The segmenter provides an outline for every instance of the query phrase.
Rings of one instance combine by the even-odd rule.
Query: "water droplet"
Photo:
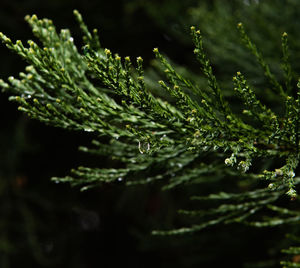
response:
[[[117,180],[120,182],[123,180],[122,176],[121,178],[120,176]]]
[[[81,192],[88,190],[89,187],[87,186],[85,186],[81,188],[80,191],[83,191]]]
[[[162,140],[167,137],[165,133],[160,139],[161,140]]]
[[[69,40],[71,42],[75,41],[74,40],[73,37],[70,37]]]
[[[180,168],[182,168],[183,165],[180,163],[179,163],[176,165]]]
[[[287,173],[288,177],[292,178],[295,177],[295,173],[292,171],[290,171]]]
[[[142,146],[141,147],[141,143],[142,142],[138,141],[138,148],[141,154],[143,154],[144,153],[141,148]]]
[[[142,144],[139,140],[138,143],[138,148],[141,154],[145,154],[143,153],[150,151],[150,144],[149,142],[147,143]]]
[[[93,129],[92,129],[88,127],[84,128],[84,131],[89,132],[93,132]]]
[[[275,185],[272,183],[271,182],[268,186],[269,189],[272,190],[275,188]]]

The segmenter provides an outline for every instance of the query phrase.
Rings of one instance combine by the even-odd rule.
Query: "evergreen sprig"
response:
[[[282,35],[283,61],[282,65],[285,79],[285,89],[277,80],[255,45],[246,33],[242,24],[237,24],[242,40],[257,60],[274,91],[279,94],[285,109],[284,116],[271,110],[257,96],[240,71],[233,77],[234,91],[245,107],[242,113],[236,112],[235,105],[225,98],[218,83],[211,64],[206,55],[200,31],[191,26],[191,33],[195,48],[194,52],[203,74],[207,81],[208,88],[202,88],[179,73],[156,47],[153,52],[165,70],[165,78],[158,81],[162,91],[170,95],[166,98],[158,97],[149,87],[145,78],[143,60],[140,56],[134,61],[128,56],[123,58],[106,48],[102,48],[95,29],[91,34],[78,11],[73,11],[83,33],[84,46],[81,52],[77,50],[69,30],[62,30],[58,34],[51,20],[45,19],[39,20],[36,15],[25,17],[41,44],[28,40],[28,48],[19,40],[14,43],[1,32],[0,38],[5,45],[24,59],[29,64],[19,78],[9,77],[7,82],[0,80],[0,84],[4,91],[14,95],[9,98],[19,104],[19,109],[33,118],[52,126],[93,133],[94,137],[91,148],[81,146],[80,150],[92,154],[108,156],[122,164],[122,168],[99,168],[79,167],[71,171],[71,175],[64,178],[52,178],[58,182],[68,182],[85,190],[106,183],[120,182],[130,185],[143,184],[161,180],[165,190],[189,184],[216,184],[222,180],[245,181],[246,191],[235,181],[232,193],[213,193],[205,197],[199,188],[199,196],[192,197],[192,200],[204,200],[214,205],[217,200],[220,205],[204,210],[182,210],[181,213],[196,218],[197,224],[169,231],[155,231],[154,234],[177,234],[197,231],[206,227],[221,223],[241,222],[259,227],[272,226],[298,221],[300,217],[299,213],[275,204],[285,192],[293,200],[297,199],[296,189],[299,179],[295,175],[299,160],[299,94],[291,92],[297,86],[292,84],[292,70],[289,62],[287,35]],[[283,166],[273,166],[268,170],[264,170],[258,160],[263,162],[271,158],[286,162]],[[268,210],[279,215],[272,218],[264,217]],[[110,137],[109,145],[103,142],[101,136]]]

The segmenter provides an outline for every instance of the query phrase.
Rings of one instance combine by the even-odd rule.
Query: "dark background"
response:
[[[277,239],[284,238],[284,232],[277,229],[259,230],[233,225],[211,229],[186,237],[152,237],[150,233],[152,229],[169,227],[178,220],[175,211],[180,207],[185,195],[182,191],[160,192],[157,186],[150,186],[126,189],[121,185],[110,185],[83,193],[66,185],[57,185],[50,181],[51,176],[66,176],[70,169],[91,162],[104,166],[107,159],[91,159],[77,151],[78,146],[88,144],[91,137],[84,134],[48,127],[29,119],[18,111],[15,104],[8,102],[6,94],[0,94],[0,103],[0,268],[32,267],[63,267],[78,268],[127,266],[132,267],[215,267],[223,266],[240,267],[247,262],[250,268],[252,264],[264,260],[266,264],[270,255],[276,262],[270,261],[271,267],[277,267],[278,256]],[[145,1],[123,1],[119,0],[101,1],[53,0],[49,1],[27,0],[22,1],[0,0],[0,30],[12,39],[25,41],[34,37],[23,18],[27,14],[50,18],[58,28],[70,28],[75,40],[80,47],[80,32],[73,15],[73,10],[78,8],[90,29],[98,27],[102,45],[123,56],[143,56],[147,66],[151,61],[153,48],[158,47],[177,62],[187,64],[192,48],[191,44],[185,40],[179,41],[166,31],[166,21],[159,22],[158,17],[170,14],[170,24],[176,17],[187,16],[189,7],[195,6],[200,1],[152,1],[154,4],[151,11]],[[26,66],[19,58],[11,53],[2,45],[0,49],[0,77],[4,79],[11,75],[16,76]],[[182,27],[179,32],[188,36],[188,30]]]

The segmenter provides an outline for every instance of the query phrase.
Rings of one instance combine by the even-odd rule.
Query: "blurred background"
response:
[[[216,227],[185,237],[153,237],[150,230],[171,228],[179,222],[186,223],[175,211],[187,204],[188,190],[174,190],[170,192],[161,192],[158,184],[126,189],[123,185],[109,185],[86,192],[50,181],[52,176],[66,176],[71,168],[92,162],[100,167],[108,163],[109,159],[93,159],[77,151],[78,146],[89,144],[91,136],[50,127],[29,119],[18,111],[15,104],[8,102],[7,94],[0,94],[0,268],[37,267],[62,267],[79,268],[128,266],[133,267],[216,267],[228,265],[232,267],[279,267],[280,249],[288,245],[285,239],[285,230],[281,228],[259,230],[238,225]],[[24,19],[25,15],[37,14],[38,18],[46,17],[53,20],[58,29],[69,27],[77,44],[81,45],[81,32],[73,16],[73,10],[78,8],[90,29],[98,28],[102,45],[123,56],[144,57],[149,83],[161,75],[153,58],[152,49],[157,47],[178,65],[182,73],[201,84],[203,80],[192,52],[193,48],[189,34],[189,26],[194,25],[200,28],[204,36],[205,46],[225,95],[235,101],[231,95],[232,75],[237,71],[245,71],[248,80],[257,88],[264,86],[266,82],[253,59],[240,43],[236,27],[237,22],[242,21],[254,41],[264,54],[274,73],[280,78],[280,37],[285,30],[289,33],[294,71],[299,69],[299,23],[300,3],[295,0],[249,1],[185,0],[133,1],[117,0],[104,1],[54,0],[41,1],[35,0],[0,0],[0,30],[12,39],[25,41],[34,37]],[[4,79],[11,75],[16,76],[26,66],[23,61],[0,45],[0,77]],[[263,100],[266,96],[260,90],[259,95]],[[276,110],[276,95],[272,104]]]

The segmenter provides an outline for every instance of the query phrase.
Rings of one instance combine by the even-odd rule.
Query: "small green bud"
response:
[[[34,98],[33,101],[36,105],[37,104],[39,103],[38,99]]]
[[[31,20],[33,21],[37,21],[38,19],[38,17],[34,14],[33,16],[32,14]]]
[[[191,26],[190,28],[192,32],[193,31],[195,30],[195,26]]]
[[[34,42],[31,40],[27,42],[29,43],[28,44],[32,47],[34,46]]]
[[[137,61],[138,63],[142,63],[143,61],[142,57],[138,56],[140,57],[137,57]]]
[[[194,137],[197,138],[199,137],[201,133],[200,132],[198,129],[194,134]]]
[[[243,24],[241,22],[237,24],[238,29],[239,28],[242,28]]]
[[[24,69],[28,72],[30,72],[34,70],[34,68],[31,64],[30,66],[28,66]]]
[[[296,198],[297,197],[297,193],[296,190],[295,190],[291,188],[286,194],[291,197],[292,200]]]
[[[2,39],[4,43],[9,44],[7,43],[12,43],[10,38],[9,38],[6,36],[1,32],[0,35],[0,39]]]
[[[130,58],[131,57],[127,56],[125,57],[125,61],[130,62]]]
[[[158,53],[159,52],[158,48],[154,48],[153,51],[154,53]]]
[[[56,100],[57,103],[61,103],[61,101],[58,97]]]
[[[109,56],[111,55],[111,51],[108,49],[106,49],[104,50],[106,55]]]
[[[287,37],[288,35],[285,31],[282,35],[283,37]]]
[[[248,166],[247,162],[243,161],[240,161],[238,165],[238,169],[242,170],[243,172],[247,172],[249,169],[249,164]]]
[[[198,49],[194,49],[194,54],[196,54],[200,53],[200,50]]]

